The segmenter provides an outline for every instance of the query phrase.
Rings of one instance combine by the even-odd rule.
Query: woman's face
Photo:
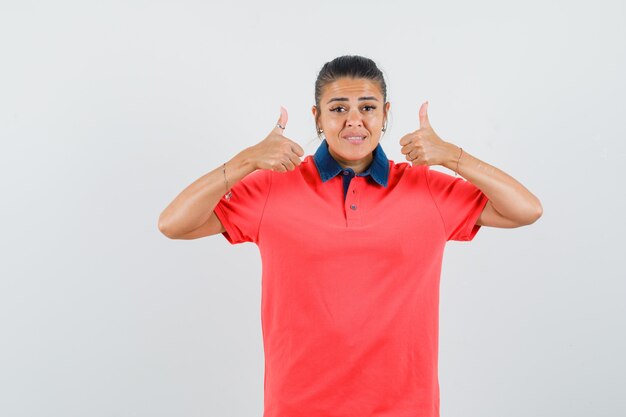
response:
[[[371,162],[373,157],[372,153],[378,144],[380,139],[390,104],[383,102],[382,92],[378,83],[371,80],[360,78],[341,78],[324,86],[319,103],[319,116],[317,108],[313,106],[313,115],[316,119],[318,127],[322,129],[329,146],[329,152],[342,167],[350,167],[357,173],[363,172]]]

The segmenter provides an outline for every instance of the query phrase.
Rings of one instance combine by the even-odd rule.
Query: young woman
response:
[[[159,217],[159,230],[172,239],[193,239],[220,233],[232,244],[252,242],[259,246],[262,262],[262,324],[265,358],[265,417],[367,416],[371,415],[439,417],[438,342],[439,283],[444,245],[449,240],[471,241],[481,226],[512,228],[534,223],[542,214],[541,202],[518,181],[456,145],[441,139],[429,123],[426,103],[419,109],[420,128],[400,138],[401,151],[409,162],[396,163],[387,158],[379,142],[386,126],[390,104],[386,99],[386,85],[381,71],[372,60],[359,56],[341,56],[325,64],[317,76],[312,112],[321,142],[315,154],[304,157],[302,146],[284,136],[288,113],[283,108],[277,125],[264,140],[241,151],[227,162],[192,183],[175,198]],[[428,168],[440,164],[462,175],[465,179]]]

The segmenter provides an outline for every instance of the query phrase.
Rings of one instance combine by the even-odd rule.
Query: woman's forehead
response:
[[[381,100],[382,100],[382,95],[379,84],[375,81],[362,78],[340,78],[326,85],[323,90],[322,97],[329,98],[343,97],[348,98],[355,96],[359,97],[364,96],[374,96]]]

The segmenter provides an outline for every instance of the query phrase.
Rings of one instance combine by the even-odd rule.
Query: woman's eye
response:
[[[336,107],[329,110],[332,112],[344,112],[346,108],[342,107]],[[372,111],[376,109],[376,106],[366,105],[368,106],[364,106],[363,109],[368,112]]]

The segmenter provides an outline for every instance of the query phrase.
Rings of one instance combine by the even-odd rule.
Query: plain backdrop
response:
[[[448,242],[441,277],[440,358],[441,412],[444,417],[625,416],[626,326],[624,248],[626,193],[623,179],[626,154],[626,7],[623,1],[568,2],[524,1],[386,2],[376,1],[255,2],[159,1],[1,1],[0,6],[0,189],[1,193],[0,332],[0,415],[9,417],[202,416],[261,416],[263,407],[263,353],[260,314],[261,262],[255,244],[230,245],[222,235],[187,241],[167,239],[157,228],[158,214],[190,183],[265,137],[275,124],[282,104],[290,113],[285,135],[313,154],[319,144],[311,112],[315,77],[323,64],[339,55],[358,54],[372,58],[385,73],[391,110],[389,128],[381,143],[389,158],[403,163],[399,138],[419,128],[418,107],[428,99],[430,121],[437,134],[470,154],[507,172],[540,198],[545,213],[534,225],[513,229],[482,228],[472,242]]]

